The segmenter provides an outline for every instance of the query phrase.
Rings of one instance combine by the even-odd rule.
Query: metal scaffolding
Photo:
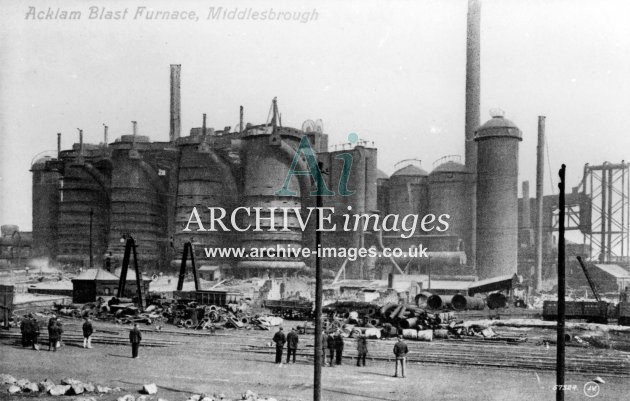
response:
[[[614,164],[607,162],[597,166],[585,165],[583,179],[580,185],[584,193],[590,197],[591,202],[591,224],[584,232],[584,244],[589,246],[591,254],[591,260],[597,260],[601,263],[624,263],[628,261],[628,255],[630,248],[630,204],[629,200],[630,184],[629,164],[623,161],[619,164]]]

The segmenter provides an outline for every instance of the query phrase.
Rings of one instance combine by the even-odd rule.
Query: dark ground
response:
[[[273,355],[245,352],[242,348],[242,344],[266,345],[274,332],[254,331],[247,338],[231,336],[228,330],[217,335],[200,337],[160,335],[160,338],[179,339],[187,342],[164,348],[140,347],[140,359],[131,359],[131,346],[94,344],[94,349],[88,350],[69,344],[56,353],[48,352],[46,346],[39,352],[21,348],[17,341],[6,339],[0,340],[0,373],[7,373],[15,377],[38,381],[48,378],[58,383],[62,378],[69,377],[83,381],[122,387],[124,392],[96,398],[105,401],[114,400],[119,396],[129,393],[137,395],[143,384],[155,382],[160,390],[152,399],[185,400],[192,394],[225,394],[227,398],[240,399],[241,394],[248,390],[280,400],[312,400],[313,365],[311,357],[298,355],[298,363],[279,368],[273,362]],[[367,367],[356,368],[352,360],[346,359],[343,366],[323,368],[323,385],[322,400],[499,400],[554,400],[556,395],[552,389],[555,382],[555,373],[551,371],[532,371],[433,364],[409,364],[407,379],[393,378],[393,363],[369,361]],[[592,375],[567,374],[566,383],[576,385],[577,389],[566,392],[566,400],[627,400],[630,393],[630,382],[628,378],[602,376],[607,383],[600,385],[600,394],[593,398],[585,397],[583,390],[584,384],[593,379]],[[9,396],[4,392],[0,398],[16,400],[34,400],[29,396]],[[51,397],[47,399],[70,400],[78,397]],[[123,339],[128,328],[119,328]],[[312,352],[312,348],[306,348],[304,352]]]

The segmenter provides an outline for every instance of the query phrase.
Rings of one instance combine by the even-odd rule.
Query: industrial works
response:
[[[493,109],[485,122],[480,113],[479,1],[469,3],[466,66],[465,155],[448,155],[429,161],[401,160],[390,177],[379,169],[377,143],[351,134],[346,144],[330,145],[323,120],[307,120],[298,128],[282,124],[282,99],[261,99],[260,108],[270,108],[268,121],[247,122],[244,107],[233,106],[240,116],[238,126],[208,127],[203,113],[199,126],[184,130],[181,123],[182,75],[186,65],[172,64],[163,84],[170,83],[170,141],[157,142],[142,133],[142,122],[131,121],[129,131],[113,136],[104,125],[102,143],[85,143],[82,129],[71,149],[61,149],[61,133],[57,133],[57,151],[36,154],[29,168],[32,175],[32,232],[2,222],[0,244],[0,343],[14,357],[31,348],[41,351],[24,356],[31,365],[43,354],[46,360],[85,352],[124,376],[131,370],[126,361],[130,341],[148,377],[140,384],[77,368],[71,376],[27,377],[27,369],[0,369],[0,392],[11,400],[29,398],[133,401],[242,399],[247,400],[308,399],[328,382],[344,388],[345,370],[381,365],[390,377],[402,358],[402,377],[415,381],[428,380],[413,373],[423,365],[439,371],[474,368],[536,378],[559,368],[556,350],[562,348],[562,370],[577,383],[594,383],[613,398],[622,393],[630,375],[630,165],[624,161],[585,160],[582,179],[560,194],[544,195],[544,182],[561,167],[545,163],[545,116],[538,117],[538,133],[524,132],[499,109]],[[276,367],[289,365],[291,352],[298,369],[316,366],[315,386],[280,390],[267,383],[264,374],[276,354]],[[194,379],[198,359],[224,359],[224,372],[256,371],[258,376],[229,385],[212,381],[212,387]],[[518,161],[523,157],[537,160],[536,182],[519,181]],[[537,154],[523,154],[518,147],[525,135],[538,135]],[[185,391],[160,382],[171,376],[181,378]],[[179,357],[185,367],[171,372],[164,364]],[[346,399],[368,399],[369,389],[364,389]]]

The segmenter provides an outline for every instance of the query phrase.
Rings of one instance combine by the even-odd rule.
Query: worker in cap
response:
[[[141,340],[142,340],[142,336],[137,323],[135,323],[132,329],[129,334],[129,337],[132,348],[132,358],[138,358],[138,352]]]
[[[62,327],[59,321],[54,317],[50,319],[48,327],[49,337],[49,352],[52,348],[52,352],[56,352],[61,345],[61,335],[63,331]]]
[[[327,347],[329,351],[329,359],[330,363],[329,365],[330,367],[334,367],[335,346],[335,341],[334,332],[330,331],[326,339]]]
[[[22,319],[20,323],[20,329],[21,333],[22,345],[23,347],[27,347],[30,344],[31,340],[32,331],[31,328],[31,322],[28,316],[28,314],[24,314]]]
[[[87,348],[90,349],[92,348],[91,343],[91,337],[93,333],[93,327],[89,317],[86,316],[82,327],[83,335],[84,339],[83,340],[83,348]]]
[[[398,335],[396,344],[394,346],[393,350],[395,357],[395,372],[394,377],[398,377],[398,366],[400,363],[401,369],[401,376],[405,379],[406,357],[408,352],[408,348],[405,342],[403,341],[402,336]]]
[[[291,354],[293,357],[293,363],[297,362],[296,361],[296,353],[299,341],[299,337],[296,328],[292,328],[292,330],[288,333],[286,337],[287,341],[287,356],[286,363],[288,364],[290,362]]]
[[[281,325],[278,330],[274,335],[273,339],[272,340],[276,345],[276,354],[275,363],[279,365],[281,368],[282,364],[282,356],[284,345],[286,341],[286,337],[283,331],[283,327]]]
[[[327,339],[327,334],[322,329],[321,340],[321,362],[322,366],[326,366],[326,359]]]
[[[31,326],[31,333],[32,349],[38,351],[39,351],[39,341],[38,341],[40,333],[39,323],[32,313],[29,313],[29,318]]]
[[[336,334],[334,338],[335,354],[335,364],[337,365],[341,365],[342,363],[342,356],[344,348],[344,341],[341,330],[337,330]]]
[[[366,366],[366,356],[368,351],[367,346],[367,338],[365,334],[360,334],[357,340],[357,366],[361,366],[361,362],[362,362],[362,366]]]

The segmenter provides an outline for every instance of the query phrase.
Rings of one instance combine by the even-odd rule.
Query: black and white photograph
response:
[[[624,0],[321,0],[153,0],[0,0],[0,399],[14,401],[169,401],[630,400],[630,117],[630,3]]]

